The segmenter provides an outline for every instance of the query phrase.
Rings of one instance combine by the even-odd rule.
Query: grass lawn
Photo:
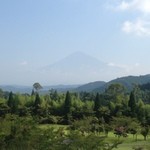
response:
[[[139,134],[137,137],[137,141],[136,142],[134,138],[133,140],[133,135],[129,134],[128,133],[128,137],[120,137],[120,141],[121,140],[124,142],[118,146],[119,147],[113,150],[133,150],[133,147],[140,147],[138,146],[143,147],[149,147],[149,148],[145,149],[146,150],[150,150],[150,143],[150,139],[148,137],[147,141],[144,141],[144,137],[143,136]],[[116,137],[115,136],[112,132],[110,134],[109,132],[108,139],[106,140],[110,141],[110,142],[115,140],[116,139],[118,138]]]
[[[147,138],[147,141],[144,141],[144,137],[143,136],[139,134],[137,137],[137,142],[134,138],[133,140],[133,135],[129,134],[128,133],[128,137],[120,137],[120,140],[124,142],[121,144],[119,144],[118,148],[113,149],[116,150],[133,150],[133,147],[141,146],[142,147],[147,147],[145,146],[149,147],[149,148],[143,150],[150,150],[150,143],[150,138]],[[68,132],[67,129],[68,126],[66,125],[54,125],[56,124],[52,125],[47,124],[45,125],[39,125],[39,128],[43,129],[47,129],[51,127],[55,128],[57,131],[59,128],[63,128],[66,129],[66,133]],[[115,137],[114,133],[112,132],[110,132],[108,136],[108,138],[106,138],[106,141],[109,143],[113,143],[113,141],[118,140],[118,137]]]
[[[54,128],[57,130],[57,129],[62,128],[66,129],[68,126],[67,125],[63,125],[51,124],[42,124],[44,125],[39,125],[39,128],[43,129]]]

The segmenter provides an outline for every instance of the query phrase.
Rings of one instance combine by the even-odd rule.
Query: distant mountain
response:
[[[128,76],[115,79],[108,82],[103,86],[101,86],[97,88],[94,90],[92,90],[96,92],[100,91],[104,91],[109,85],[116,83],[120,83],[125,86],[128,90],[132,90],[132,89],[135,84],[140,85],[148,83],[150,83],[150,74],[146,75],[136,76]]]
[[[0,89],[2,89],[4,91],[8,91],[8,92],[12,91],[14,93],[29,93],[30,94],[32,90],[32,87],[30,86],[26,86],[12,85],[0,85]]]
[[[68,84],[68,83],[72,84],[81,83],[89,83],[87,82],[92,81],[109,80],[111,75],[111,78],[113,78],[117,76],[119,76],[125,71],[121,68],[116,66],[112,66],[107,63],[101,61],[93,57],[81,52],[76,52],[53,64],[42,68],[43,75],[43,78],[44,78],[50,82],[52,83],[54,80],[59,83]],[[45,76],[46,74],[46,77],[44,77]]]
[[[87,92],[91,92],[96,89],[102,87],[107,83],[103,81],[95,81],[97,82],[93,82],[86,84],[83,85],[78,87],[78,88],[75,89],[75,91],[80,92],[82,91]]]
[[[12,91],[14,93],[26,93],[31,94],[33,87],[31,86],[26,86],[10,85],[0,85],[0,89],[2,89],[4,91],[8,91],[8,92]],[[43,86],[43,89],[40,90],[40,93],[48,93],[50,89],[53,89],[58,91],[59,92],[66,92],[67,90],[72,91],[78,87],[82,85],[52,85],[50,86]]]
[[[134,84],[136,84],[140,85],[150,83],[150,74],[146,75],[138,76],[128,76],[115,79],[108,82],[100,81],[92,82],[82,85],[57,85],[47,86],[43,86],[43,90],[42,88],[41,93],[49,93],[47,92],[51,89],[54,89],[58,91],[59,92],[66,92],[67,90],[77,92],[85,91],[88,92],[101,92],[105,90],[109,85],[116,83],[120,83],[124,85],[129,91],[132,90]],[[27,86],[9,85],[0,85],[0,88],[4,91],[11,91],[15,93],[19,92],[20,93],[28,93],[30,94],[32,90],[32,86]]]
[[[82,85],[53,85],[51,86],[43,86],[42,92],[47,92],[51,89],[57,90],[59,92],[74,91],[74,89],[78,88],[78,87]]]

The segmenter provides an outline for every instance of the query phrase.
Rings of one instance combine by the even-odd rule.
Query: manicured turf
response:
[[[38,126],[42,129],[47,129],[52,127],[53,128],[57,128],[55,129],[63,128],[65,129],[69,126],[65,125],[60,125],[54,124],[48,125],[50,124],[43,124],[45,125],[40,125]]]
[[[144,138],[140,133],[137,137],[137,142],[133,137],[133,135],[129,134],[128,133],[128,137],[120,137],[119,140],[123,141],[123,143],[118,145],[118,148],[113,149],[116,150],[133,150],[133,147],[141,146],[142,147],[149,147],[149,148],[143,150],[150,150],[150,142],[150,138],[147,138],[147,141],[144,141]],[[49,129],[47,128],[52,127],[56,129],[56,130],[60,128],[68,129],[66,128],[69,126],[63,125],[40,125],[38,126],[42,129]],[[113,132],[111,132],[108,134],[108,138],[106,138],[106,141],[109,143],[113,143],[114,140],[118,140],[118,137],[115,136]]]
[[[147,150],[150,150],[150,144],[150,140],[148,137],[147,141],[144,141],[144,140],[143,136],[139,134],[137,137],[137,142],[134,138],[133,140],[133,136],[130,134],[128,134],[128,137],[120,137],[120,141],[121,140],[124,142],[118,146],[119,147],[113,150],[133,150],[133,147],[149,147],[149,148],[145,149]],[[110,141],[114,141],[112,140],[117,139],[113,133],[109,133],[108,138],[107,140]]]

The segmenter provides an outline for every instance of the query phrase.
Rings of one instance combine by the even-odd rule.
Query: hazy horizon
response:
[[[150,54],[149,50],[150,46],[149,42],[150,38],[150,0],[108,0],[104,1],[94,0],[47,0],[43,1],[39,0],[27,0],[25,1],[9,0],[0,2],[0,53],[0,66],[1,70],[0,81],[0,85],[31,85],[35,82],[39,82],[43,85],[74,84],[81,84],[96,81],[109,81],[112,79],[123,76],[132,75],[144,75],[150,73],[150,63],[149,58]],[[91,66],[86,66],[84,63],[79,70],[75,69],[76,75],[72,70],[72,66],[77,67],[69,61],[69,65],[64,67],[64,73],[58,65],[56,71],[55,67],[52,71],[43,71],[44,67],[63,62],[64,59],[69,56],[74,55],[75,52],[83,53],[83,55],[91,61]],[[104,66],[113,69],[107,72],[103,73],[104,69],[100,72],[97,68],[101,65],[99,64],[93,70],[92,65],[92,60],[96,62],[100,62],[104,63]],[[89,68],[89,73],[87,72]]]

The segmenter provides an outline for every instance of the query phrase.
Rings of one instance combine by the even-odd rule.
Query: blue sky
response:
[[[0,80],[0,84],[19,84],[30,85],[38,79],[40,83],[40,77],[37,75],[35,70],[39,68],[53,63],[77,51],[80,51],[88,54],[102,61],[106,62],[111,66],[118,66],[127,70],[126,75],[130,74],[137,75],[150,73],[150,62],[149,58],[150,54],[150,0],[43,0],[27,0],[23,1],[17,0],[4,0],[6,1],[0,1],[0,65],[1,71]],[[50,82],[46,84],[55,84],[55,82],[51,83]],[[107,80],[111,79],[111,77]]]

